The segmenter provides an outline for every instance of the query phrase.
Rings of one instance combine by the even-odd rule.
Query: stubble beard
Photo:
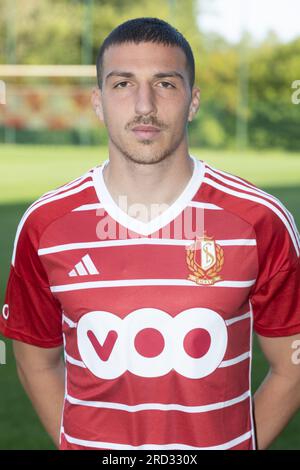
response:
[[[156,146],[156,143],[151,140],[147,139],[139,141],[137,145],[138,145],[141,151],[135,150],[131,150],[129,145],[123,144],[117,141],[114,137],[110,135],[110,139],[113,144],[124,157],[128,160],[136,164],[144,164],[146,165],[159,163],[172,155],[177,149],[181,143],[184,138],[184,132],[177,137],[173,138],[173,141],[169,145],[164,148],[160,149],[154,149],[150,157],[148,150],[146,156],[143,152],[144,147]]]

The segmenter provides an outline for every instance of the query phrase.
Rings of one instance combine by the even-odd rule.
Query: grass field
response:
[[[107,158],[106,149],[97,147],[55,147],[0,145],[0,173],[1,177],[0,208],[1,223],[0,242],[0,261],[1,265],[0,298],[2,304],[11,256],[14,237],[17,225],[22,215],[31,202],[45,192],[71,180]],[[294,215],[298,228],[300,227],[300,154],[288,154],[273,151],[256,153],[251,151],[241,154],[230,152],[216,152],[191,149],[192,154],[216,167],[245,178],[279,198]],[[43,428],[18,380],[10,340],[4,338],[7,349],[6,365],[0,366],[0,449],[55,449]],[[300,449],[300,413],[299,411],[286,428],[273,444],[270,449]],[[252,388],[253,394],[267,372],[268,366],[257,344],[256,336],[254,334],[254,353],[252,371]]]

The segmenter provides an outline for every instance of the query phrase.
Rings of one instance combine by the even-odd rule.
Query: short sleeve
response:
[[[25,222],[21,219],[15,239],[15,247],[6,288],[4,304],[0,318],[0,332],[6,337],[41,347],[49,348],[58,346],[63,344],[62,329],[62,312],[59,302],[53,296],[50,290],[47,275],[37,253],[39,237],[38,227],[29,216]]]
[[[259,274],[252,295],[250,296],[253,312],[253,326],[255,331],[262,336],[274,337],[294,335],[300,332],[300,282],[299,233],[293,215],[283,206],[283,210],[276,213],[270,211],[266,214],[263,222],[258,229],[257,238],[259,265]]]

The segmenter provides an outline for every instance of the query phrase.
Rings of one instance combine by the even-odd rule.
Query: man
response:
[[[214,168],[188,153],[187,123],[193,119],[199,107],[200,91],[194,84],[194,61],[190,46],[181,34],[166,22],[153,18],[139,18],[125,22],[112,31],[102,45],[97,58],[98,88],[94,90],[92,100],[97,115],[106,125],[109,136],[108,159],[72,182],[43,195],[28,208],[18,226],[1,322],[1,332],[14,340],[14,350],[20,379],[46,429],[60,449],[266,449],[283,428],[300,405],[300,368],[295,356],[300,334],[299,257],[299,235],[292,215],[279,200],[243,179]],[[251,390],[251,364],[253,327],[270,365],[269,373],[252,401]]]

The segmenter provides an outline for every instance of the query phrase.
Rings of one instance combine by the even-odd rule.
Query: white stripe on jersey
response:
[[[115,409],[130,412],[130,413],[147,410],[179,411],[189,413],[201,413],[225,408],[234,405],[243,401],[250,397],[250,390],[247,390],[246,392],[232,399],[220,402],[211,403],[207,405],[190,406],[182,405],[174,403],[170,404],[160,403],[142,403],[135,405],[129,405],[121,403],[98,401],[91,401],[81,400],[73,397],[68,394],[67,399],[71,404],[89,407]]]
[[[280,200],[271,195],[267,193],[257,189],[244,184],[235,183],[227,178],[225,178],[217,173],[213,169],[209,169],[205,172],[228,185],[242,190],[243,191],[247,191],[257,195],[259,197],[264,197],[273,203],[274,209],[262,198],[260,202],[270,208],[278,215],[278,212],[276,212],[275,209],[278,211],[278,209],[275,204],[276,204],[282,209],[283,213],[279,212],[282,215],[280,217],[283,222],[283,216],[290,225],[290,227],[295,236],[295,239],[299,249],[300,247],[300,241],[298,231],[294,219],[292,215],[282,203]],[[251,197],[248,198],[251,199]]]
[[[62,321],[66,322],[70,328],[75,328],[77,327],[77,323],[74,322],[70,319],[63,313],[62,317]]]
[[[222,240],[216,240],[216,243],[223,246],[256,246],[257,242],[256,243],[256,239],[226,239]]]
[[[142,286],[168,286],[170,285],[196,287],[205,287],[192,281],[183,279],[128,279],[126,280],[119,280],[99,281],[76,283],[62,285],[50,286],[51,292],[63,292],[94,288],[108,288],[119,287]],[[217,287],[222,287],[231,288],[235,287],[240,288],[244,288],[249,287],[255,284],[256,279],[252,280],[240,281],[218,281],[214,284],[205,286],[210,288]]]
[[[246,313],[242,315],[237,317],[233,317],[232,319],[229,319],[225,321],[226,325],[229,326],[232,324],[237,323],[235,322],[241,321],[247,318],[250,318],[251,314],[250,310],[249,312]]]
[[[150,449],[148,450],[157,449],[184,449],[217,450],[225,450],[235,446],[249,439],[253,435],[252,430],[247,432],[230,441],[228,441],[222,444],[209,447],[197,447],[179,443],[165,444],[160,445],[156,444],[145,444],[137,446],[122,444],[107,442],[92,441],[84,440],[72,437],[64,432],[64,435],[67,441],[71,443],[86,447],[100,448],[117,449],[123,450],[128,449]]]
[[[187,206],[189,207],[193,207],[205,209],[212,210],[224,210],[223,208],[214,204],[210,203],[201,202],[195,201],[192,200]]]
[[[63,193],[63,191],[66,191],[82,183],[86,180],[92,180],[92,172],[89,172],[85,174],[60,187],[45,193],[35,201],[32,203],[30,207],[33,207],[39,203],[40,201],[49,199],[55,195],[58,194]]]
[[[205,166],[216,173],[221,173],[219,174],[223,175],[228,178],[229,177],[235,180],[240,183],[257,190],[263,192],[265,192],[253,184],[251,182],[247,182],[245,181],[240,177],[234,175],[228,172],[223,171],[218,168],[215,168],[210,165],[207,162]]]
[[[221,174],[228,178],[229,177],[239,182],[243,185],[252,189],[260,193],[264,196],[268,198],[270,200],[274,200],[286,213],[291,223],[294,227],[296,232],[298,232],[298,239],[300,243],[300,236],[295,223],[293,215],[290,212],[277,197],[273,195],[268,193],[260,188],[249,182],[247,182],[236,176],[218,169],[212,167],[206,163],[206,166],[216,174],[220,173]]]
[[[263,190],[243,181],[235,176],[234,179],[238,181],[242,184],[240,185],[233,182],[228,178],[230,175],[215,169],[209,166],[210,170],[206,172],[212,175],[212,176],[219,177],[220,180],[234,187],[239,187],[242,189],[262,196],[278,205],[282,210],[290,222],[296,236],[298,243],[300,249],[300,238],[295,221],[293,215],[289,211],[279,199]],[[227,179],[223,178],[219,173],[222,173]]]
[[[228,367],[232,365],[236,364],[243,361],[244,360],[250,357],[250,351],[247,351],[247,352],[240,355],[236,357],[229,360],[222,361],[219,367],[223,368],[224,367]]]
[[[38,255],[43,256],[42,255],[77,249],[96,248],[102,248],[116,246],[143,245],[151,244],[164,245],[169,245],[188,246],[194,242],[194,240],[187,239],[183,239],[145,238],[138,238],[134,239],[107,240],[90,242],[79,242],[53,246],[39,249],[38,251]],[[256,246],[256,239],[225,239],[223,240],[215,240],[216,243],[223,246]]]
[[[290,223],[277,207],[265,200],[260,197],[251,195],[225,187],[224,185],[220,184],[213,180],[205,176],[204,181],[205,183],[214,187],[219,190],[238,197],[244,199],[252,200],[268,207],[281,219],[285,226],[292,240],[298,257],[299,257],[299,253],[298,242],[294,234]]]
[[[229,360],[225,360],[220,363],[218,367],[219,368],[229,367],[241,362],[249,358],[251,359],[251,351],[247,351],[247,352],[240,355],[232,358]],[[83,368],[87,368],[84,362],[74,358],[68,354],[66,354],[65,357],[68,362],[79,367]]]
[[[65,360],[71,364],[75,365],[82,368],[86,368],[85,363],[81,361],[76,359],[69,355],[70,354],[65,353]]]
[[[72,210],[72,212],[77,211],[84,211],[91,210],[104,209],[104,208],[103,204],[99,203],[93,203],[89,204],[85,204],[77,207]]]
[[[45,199],[49,197],[51,197],[55,194],[60,193],[80,184],[84,180],[90,178],[92,178],[92,170],[88,171],[88,172],[73,180],[68,183],[47,192],[42,195],[37,202],[40,200]]]
[[[75,188],[61,194],[58,194],[46,199],[38,201],[29,207],[25,212],[19,223],[16,234],[14,244],[12,259],[12,265],[16,264],[15,263],[15,259],[18,240],[22,229],[24,224],[31,213],[36,209],[50,202],[64,198],[76,193],[80,192],[88,187],[93,187],[93,181],[83,183],[83,184]]]

